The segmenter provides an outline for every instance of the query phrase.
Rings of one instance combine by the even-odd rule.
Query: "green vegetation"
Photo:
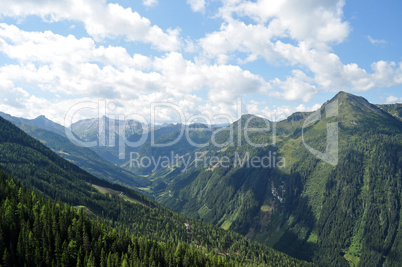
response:
[[[2,265],[7,266],[140,266],[237,266],[242,265],[232,260],[227,260],[225,256],[214,253],[207,253],[202,249],[180,242],[176,244],[163,242],[131,235],[126,232],[118,231],[106,225],[100,220],[93,220],[84,214],[81,209],[77,210],[65,204],[45,199],[23,188],[14,180],[0,172],[0,250],[2,254]]]
[[[402,120],[402,103],[397,103],[393,104],[389,104],[377,105],[378,107],[392,115],[400,120]]]
[[[235,231],[250,239],[284,252],[299,259],[311,261],[323,266],[400,266],[402,262],[402,187],[401,183],[402,163],[402,123],[400,119],[401,104],[375,106],[360,97],[341,92],[332,101],[338,101],[338,115],[327,118],[324,106],[320,109],[321,119],[304,129],[304,140],[310,146],[320,151],[326,151],[327,123],[337,122],[339,129],[339,160],[337,166],[333,166],[318,159],[305,148],[302,141],[302,127],[305,120],[311,113],[296,113],[285,120],[274,124],[252,115],[245,115],[232,125],[235,140],[230,140],[229,131],[222,130],[213,138],[224,147],[217,147],[211,144],[211,131],[192,131],[192,140],[197,143],[209,142],[208,146],[196,149],[183,138],[173,146],[155,149],[149,142],[135,150],[143,156],[166,156],[172,152],[194,158],[201,154],[206,157],[228,157],[232,163],[238,158],[273,155],[278,159],[282,156],[285,160],[284,168],[255,168],[230,164],[228,168],[217,165],[203,166],[192,163],[185,171],[183,166],[163,168],[131,169],[127,162],[118,162],[147,184],[136,187],[160,203],[193,218],[189,219],[171,211],[131,190],[104,182],[70,165],[60,168],[65,162],[46,153],[42,146],[23,143],[25,136],[15,141],[6,140],[0,143],[0,166],[22,181],[28,187],[75,206],[81,205],[88,215],[101,217],[109,224],[122,231],[129,231],[138,236],[145,236],[158,242],[185,243],[218,254],[225,254],[227,260],[238,261],[237,254],[246,262],[254,261],[275,252],[246,240],[231,231]],[[155,136],[157,143],[167,143],[178,137],[180,124],[157,128]],[[260,129],[249,133],[248,138],[255,144],[267,144],[260,147],[249,145],[243,135],[238,136],[248,122],[249,127]],[[114,147],[104,147],[96,151],[105,158],[117,154]],[[60,155],[67,158],[71,152],[59,148]],[[221,227],[215,228],[194,219],[199,219]],[[134,132],[130,140],[134,141],[139,138],[139,132]],[[121,179],[115,176],[113,183]]]
[[[122,263],[126,261],[138,262],[138,257],[130,255],[129,249],[142,248],[150,253],[139,254],[141,264],[151,265],[151,255],[159,255],[166,252],[166,256],[161,256],[154,262],[171,262],[170,257],[178,256],[182,261],[173,260],[172,267],[185,260],[185,256],[193,253],[194,257],[189,259],[201,257],[201,265],[206,264],[217,265],[220,261],[237,264],[297,266],[307,264],[272,249],[250,241],[235,232],[225,230],[186,217],[168,209],[127,188],[98,179],[57,155],[38,141],[29,136],[8,121],[0,117],[0,168],[20,181],[22,186],[34,191],[33,195],[45,196],[79,208],[81,214],[66,206],[58,211],[51,207],[64,206],[60,204],[49,204],[49,209],[39,202],[38,209],[28,209],[26,217],[30,218],[32,211],[34,218],[14,221],[15,213],[2,212],[7,216],[0,223],[5,227],[16,225],[13,229],[4,228],[3,235],[15,233],[28,241],[22,242],[24,246],[28,242],[29,253],[19,257],[16,249],[17,243],[9,241],[19,237],[2,236],[5,241],[3,259],[8,263],[19,264],[19,260],[30,265],[41,264],[46,266],[48,262],[71,261],[75,266],[77,261],[95,263],[103,259],[102,252],[103,247],[108,260],[110,253],[111,261]],[[69,232],[69,226],[73,227],[73,219],[85,221],[87,217],[82,213],[97,219],[95,223],[88,222],[85,231],[90,239],[84,243],[85,232],[80,227]],[[56,224],[57,230],[53,234],[54,239],[44,241],[42,232],[53,228],[37,226],[42,221],[48,225]],[[57,247],[52,245],[56,240],[56,232],[60,231],[61,250],[73,251],[64,255],[57,253],[50,255]],[[49,222],[46,214],[59,214],[63,214],[56,218]],[[44,218],[34,212],[45,209]],[[19,205],[20,199],[15,199],[11,208]],[[109,238],[107,233],[111,233],[110,241],[103,241],[105,236]],[[84,251],[80,250],[82,240]],[[30,230],[36,227],[41,231]],[[92,254],[88,248],[95,249]],[[3,203],[8,203],[6,197]],[[121,197],[121,192],[126,197]],[[29,219],[29,225],[25,222]],[[202,250],[197,252],[196,248]]]
[[[64,135],[64,127],[55,123],[52,123],[42,117],[33,120],[29,120],[13,117],[2,113],[11,122],[30,135],[40,141],[59,155],[64,158],[95,176],[113,183],[117,183],[124,186],[132,188],[151,185],[151,183],[146,179],[137,176],[130,172],[112,164],[88,148],[77,146],[70,142]],[[52,125],[52,127],[44,127],[50,130],[39,128],[38,119],[41,121],[45,121],[44,125]]]
[[[257,148],[249,145],[241,135],[241,146],[237,145],[237,141],[223,149],[210,146],[195,151],[206,152],[208,156],[226,156],[233,160],[235,152],[239,154],[242,159],[247,152],[251,157],[273,154],[286,158],[286,166],[282,168],[257,168],[241,167],[232,165],[227,168],[220,167],[213,169],[193,166],[185,172],[166,176],[162,179],[167,185],[165,191],[158,195],[156,200],[182,213],[235,231],[263,244],[272,246],[297,258],[315,262],[324,266],[329,265],[346,266],[355,264],[361,266],[394,266],[402,264],[401,235],[402,190],[401,185],[402,161],[402,126],[401,121],[368,102],[363,98],[341,92],[332,101],[338,101],[338,116],[326,118],[325,107],[321,108],[321,120],[304,129],[304,139],[307,144],[320,151],[325,151],[327,134],[326,129],[328,123],[337,121],[339,128],[339,162],[337,166],[333,166],[318,159],[307,150],[302,143],[301,128],[308,113],[294,114],[286,120],[276,123],[276,144],[272,145],[272,131],[264,130],[249,136],[254,143],[268,142],[268,146]],[[244,127],[246,121],[250,120],[250,127],[265,128],[265,121],[257,117],[246,115],[231,126],[234,130],[234,140],[237,140],[238,127]],[[215,137],[220,144],[229,140],[229,132],[222,131]]]

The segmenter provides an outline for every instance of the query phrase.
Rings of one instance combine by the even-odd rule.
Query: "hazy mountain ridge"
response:
[[[251,156],[275,155],[285,157],[286,164],[285,168],[240,168],[233,166],[226,168],[194,167],[182,173],[167,176],[167,186],[165,193],[161,193],[157,200],[183,213],[218,225],[226,229],[232,229],[259,241],[301,258],[312,259],[321,264],[335,262],[340,265],[359,262],[363,263],[393,264],[401,260],[394,257],[399,245],[396,236],[401,226],[399,219],[402,192],[400,187],[402,126],[401,122],[379,108],[367,102],[364,98],[341,92],[326,104],[337,101],[338,109],[337,116],[326,118],[324,105],[319,111],[322,119],[304,129],[304,142],[318,151],[326,151],[327,124],[336,122],[339,128],[339,163],[335,167],[320,160],[305,149],[302,140],[303,119],[312,113],[298,114],[276,124],[276,145],[272,144],[272,133],[264,132],[257,133],[253,136],[254,140],[269,140],[270,145],[262,148],[248,147],[242,136],[242,146],[228,146],[223,149],[215,149],[211,146],[203,150],[210,156],[227,156],[232,159],[237,152],[243,158],[248,152]],[[385,236],[378,236],[378,240],[392,240],[381,253],[369,249],[376,241],[367,239],[370,227],[378,217],[370,213],[382,206],[381,202],[382,196],[388,190],[392,190],[392,197],[397,203],[395,207],[387,206],[382,209],[393,210],[385,216],[395,225],[380,230]],[[348,201],[355,213],[350,220],[345,220],[344,201]],[[389,180],[388,185],[380,186],[382,179]],[[256,117],[254,127],[264,121]],[[236,139],[238,121],[233,124]],[[343,200],[337,204],[335,193]],[[381,161],[373,162],[377,156],[381,157]],[[250,116],[243,116],[240,120],[247,120]],[[334,255],[328,251],[340,251]],[[222,134],[223,141],[229,137]],[[369,220],[365,216],[372,216]]]
[[[402,120],[402,103],[397,103],[393,104],[389,104],[375,105],[378,107],[392,115],[400,120]]]
[[[79,206],[94,216],[124,232],[128,231],[138,236],[150,237],[161,242],[172,242],[179,246],[181,241],[193,245],[205,250],[218,260],[218,253],[225,255],[226,259],[234,261],[241,265],[259,265],[263,266],[267,264],[284,265],[302,265],[306,264],[274,250],[249,241],[234,232],[229,232],[182,216],[129,189],[97,178],[58,156],[43,144],[28,135],[8,121],[0,117],[0,169],[20,180],[22,185],[44,196],[63,201],[74,206]],[[21,233],[20,238],[28,238]]]
[[[33,120],[24,119],[15,117],[2,113],[2,116],[13,123],[31,136],[39,140],[59,155],[64,158],[84,169],[93,175],[99,178],[133,188],[146,186],[150,184],[148,180],[137,176],[132,173],[117,166],[105,160],[92,150],[88,148],[75,145],[68,139],[65,136],[64,127],[49,120],[47,120],[43,115]],[[46,122],[44,128],[40,127],[42,122]],[[50,125],[53,127],[46,127]]]
[[[316,112],[294,113],[285,120],[274,123],[252,115],[246,115],[225,129],[234,129],[233,142],[227,132],[221,130],[214,138],[222,147],[217,147],[211,143],[205,148],[195,148],[181,140],[171,147],[163,149],[154,149],[149,142],[134,150],[146,156],[163,155],[174,152],[191,159],[186,169],[183,164],[169,168],[157,168],[155,172],[146,171],[144,178],[152,180],[152,185],[142,189],[155,197],[157,201],[185,214],[217,225],[225,229],[232,229],[262,243],[267,244],[301,259],[312,260],[322,265],[375,264],[389,266],[401,263],[401,255],[397,252],[401,245],[401,187],[400,183],[402,126],[397,115],[398,105],[372,105],[364,98],[341,92],[328,101]],[[247,168],[231,165],[225,168],[216,165],[196,166],[197,155],[208,157],[229,157],[231,164],[237,159],[243,160],[247,153],[252,157],[284,158],[284,168]],[[316,150],[325,152],[327,144],[327,124],[336,123],[339,130],[339,143],[338,164],[333,166],[317,158],[307,150],[305,144]],[[168,125],[157,129],[157,141],[161,143],[175,140],[180,125]],[[237,136],[247,122],[248,126],[262,129],[256,132],[250,132],[248,138],[255,144],[268,144],[261,147],[250,146],[243,135]],[[337,108],[334,116],[327,116],[326,105],[336,103]],[[320,119],[305,125],[310,116],[319,115]],[[204,135],[200,140],[205,141],[212,136]],[[128,138],[135,142],[137,133]],[[103,147],[109,153],[113,148]],[[124,166],[130,170],[128,161]],[[385,203],[383,199],[393,199]]]
[[[2,112],[0,112],[0,116],[18,125],[22,125],[24,124],[33,126],[46,130],[53,132],[65,137],[65,129],[63,126],[48,119],[43,115],[39,116],[34,119],[28,119],[16,117],[10,115]]]

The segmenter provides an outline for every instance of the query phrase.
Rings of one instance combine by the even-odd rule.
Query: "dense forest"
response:
[[[185,172],[182,166],[155,170],[134,170],[149,186],[138,188],[159,202],[192,218],[181,215],[127,188],[98,179],[59,157],[40,143],[0,119],[0,167],[21,181],[23,185],[39,193],[69,204],[81,210],[93,219],[102,218],[103,222],[117,230],[161,242],[176,244],[182,243],[218,255],[224,255],[227,261],[267,265],[276,258],[275,262],[284,262],[287,256],[275,250],[281,251],[293,257],[325,266],[329,264],[340,266],[399,266],[402,261],[402,201],[401,173],[402,169],[402,125],[399,117],[400,105],[372,105],[363,98],[342,92],[316,111],[322,118],[303,128],[305,120],[315,113],[296,113],[281,122],[273,123],[252,115],[246,115],[226,129],[233,129],[235,142],[230,143],[228,131],[222,130],[213,138],[224,147],[209,146],[196,149],[183,139],[169,148],[153,148],[148,142],[136,150],[146,155],[168,155],[170,149],[193,158],[201,153],[206,157],[228,157],[233,163],[236,156],[241,160],[248,154],[250,158],[270,155],[272,160],[283,158],[287,161],[283,167],[255,168],[236,166],[232,164],[228,167],[214,166],[196,166],[193,162]],[[59,135],[41,129],[35,129],[30,132],[62,156],[72,161],[81,160],[83,166],[91,169],[80,156],[80,152],[70,144],[63,144]],[[305,148],[304,142],[318,151],[325,151],[327,144],[327,125],[331,123],[336,123],[339,131],[338,160],[336,167],[319,159]],[[157,142],[169,142],[178,136],[178,127],[173,125],[159,128],[156,133]],[[270,144],[259,147],[249,145],[243,136],[238,136],[246,125],[257,130],[249,134],[248,138],[255,144]],[[337,102],[339,113],[335,116],[326,116],[326,104]],[[200,143],[204,142],[211,132],[199,136],[195,130],[193,138],[200,137]],[[93,153],[86,151],[82,155],[94,159]],[[198,220],[214,224],[220,227],[213,227]],[[74,159],[63,151],[74,153]],[[276,249],[271,250],[260,243]],[[127,171],[133,171],[125,164]]]
[[[20,183],[0,172],[0,251],[2,251],[2,262],[4,266],[155,266],[233,266],[248,265],[225,259],[225,255],[219,255],[211,252],[206,254],[205,249],[199,249],[181,242],[176,244],[157,241],[147,238],[137,237],[122,231],[117,231],[111,227],[106,225],[100,220],[91,220],[80,208],[78,211],[69,205],[43,198],[32,192],[21,187]],[[300,266],[293,261],[276,261],[271,261],[276,265],[278,264]]]
[[[58,230],[54,234],[55,239],[59,230],[61,249],[52,261],[78,261],[101,262],[103,247],[106,256],[116,261],[136,262],[139,258],[131,257],[128,250],[144,246],[148,249],[154,248],[154,252],[144,253],[140,257],[155,255],[162,251],[173,254],[178,250],[188,250],[190,254],[201,255],[200,261],[215,263],[220,261],[259,265],[302,265],[307,264],[269,248],[250,241],[238,234],[191,219],[167,209],[132,190],[98,179],[58,156],[38,141],[29,136],[12,124],[0,118],[0,166],[3,171],[20,180],[23,186],[34,191],[33,195],[36,199],[37,194],[67,203],[75,208],[64,206],[64,204],[49,204],[49,208],[43,208],[42,204],[36,209],[28,208],[27,212],[50,209],[47,213],[31,214],[28,225],[14,217],[1,219],[6,227],[16,225],[13,229],[4,228],[3,234],[6,241],[4,247],[6,261],[19,262],[16,242],[7,243],[16,238],[31,238],[35,249],[27,250],[37,255],[28,260],[41,261],[47,261],[47,253],[55,252],[56,247],[51,247],[45,252],[42,238],[52,238],[43,235],[42,231],[50,228],[37,226],[35,231],[35,224],[42,220],[49,225],[55,224]],[[95,229],[105,229],[117,238],[115,250],[97,243],[102,232]],[[73,221],[82,218],[82,225],[89,217],[96,221],[87,224],[89,228],[73,228]],[[85,232],[91,239],[86,244],[95,250],[92,254],[82,245],[83,250],[80,249],[80,239],[85,240]],[[47,218],[45,214],[57,214],[56,207],[60,207],[59,214],[70,214],[65,218],[65,222],[60,221],[60,217]],[[64,258],[61,251],[69,250],[70,244],[76,256]],[[160,257],[160,261],[170,262],[170,258]],[[12,207],[18,206],[19,200],[15,199]],[[196,247],[203,252],[192,252]],[[4,201],[9,207],[11,199]],[[19,216],[16,212],[9,216]],[[192,263],[198,255],[190,259]],[[91,232],[92,223],[95,232]],[[133,235],[142,238],[132,238]],[[210,254],[205,257],[200,254]],[[15,183],[8,179],[8,183]],[[11,223],[15,219],[19,222]],[[71,231],[68,230],[71,223]],[[122,240],[127,240],[121,244]],[[148,262],[152,267],[152,262]]]
[[[253,128],[264,129],[273,124],[255,116],[245,115],[233,124],[234,140],[240,137],[241,145],[229,143],[221,149],[211,145],[195,152],[205,152],[206,157],[229,157],[232,163],[236,153],[242,159],[248,154],[249,158],[273,155],[284,158],[286,162],[283,167],[254,168],[231,165],[226,167],[193,166],[185,172],[171,172],[160,179],[167,184],[166,189],[158,191],[157,201],[186,215],[212,223],[226,229],[230,229],[300,259],[311,261],[324,266],[331,263],[340,266],[358,265],[363,266],[397,266],[401,264],[402,200],[401,176],[402,168],[402,126],[401,121],[368,102],[363,98],[341,92],[317,111],[321,119],[303,128],[303,124],[312,113],[298,113],[275,125],[276,132],[264,130],[253,132],[249,137],[254,144],[269,143],[261,148],[247,144],[244,136],[237,136],[247,122]],[[336,167],[319,159],[305,148],[304,142],[318,151],[327,151],[327,125],[331,123],[336,123],[339,131],[338,158]],[[325,106],[330,103],[336,103],[338,111],[336,116],[326,116]],[[222,144],[231,138],[226,130],[215,137]]]

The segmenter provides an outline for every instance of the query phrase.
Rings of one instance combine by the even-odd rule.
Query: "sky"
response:
[[[368,101],[378,104],[402,102],[402,2],[398,0],[355,0],[351,1],[325,0],[257,0],[253,1],[235,0],[124,0],[120,1],[88,0],[55,1],[43,0],[0,0],[0,111],[19,117],[34,118],[40,115],[67,126],[74,121],[103,114],[152,122],[179,122],[188,123],[194,121],[213,123],[223,120],[238,119],[239,115],[249,113],[261,116],[273,121],[281,120],[295,112],[315,110],[341,90],[365,97]]]

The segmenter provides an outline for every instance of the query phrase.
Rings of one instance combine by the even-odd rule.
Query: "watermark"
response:
[[[152,173],[161,168],[181,168],[181,172],[185,172],[190,166],[194,166],[196,168],[201,167],[212,171],[216,168],[228,168],[232,167],[239,168],[283,168],[286,164],[285,158],[279,155],[275,152],[270,151],[264,156],[253,156],[248,152],[243,153],[242,155],[236,151],[233,156],[215,156],[217,155],[210,156],[203,152],[195,152],[194,155],[189,155],[183,156],[176,154],[172,151],[169,156],[142,156],[137,152],[130,152],[130,157],[129,164],[130,168],[150,168]]]
[[[334,166],[338,165],[338,135],[339,131],[338,126],[338,122],[331,122],[327,124],[326,152],[321,152],[315,149],[308,145],[305,141],[304,134],[304,130],[311,125],[321,120],[321,109],[319,109],[306,118],[303,124],[302,131],[302,138],[303,144],[309,152],[318,158]],[[335,100],[325,105],[326,118],[336,117],[338,114],[338,102],[339,101]]]
[[[96,102],[80,102],[70,108],[66,114],[65,119],[65,125],[71,125],[65,128],[66,135],[70,141],[77,145],[85,147],[106,146],[119,146],[119,159],[125,159],[126,155],[126,147],[133,148],[137,148],[148,142],[154,147],[170,147],[176,144],[183,138],[194,148],[201,148],[211,145],[220,148],[228,146],[240,146],[245,143],[253,147],[263,147],[276,144],[276,121],[270,121],[263,118],[264,125],[257,127],[250,127],[251,122],[258,117],[254,116],[250,116],[245,120],[240,120],[242,113],[241,107],[242,103],[239,98],[238,103],[237,118],[227,114],[217,114],[211,118],[201,114],[187,117],[179,106],[171,103],[159,102],[151,103],[150,108],[150,113],[148,118],[141,114],[115,114],[109,107],[104,100]],[[97,140],[84,141],[77,137],[71,126],[75,115],[85,109],[95,111],[98,120],[97,132],[98,130]],[[178,120],[176,125],[179,125],[178,135],[171,141],[162,143],[158,143],[155,134],[157,127],[156,119],[159,109],[169,109],[178,115]],[[142,125],[140,138],[134,142],[129,140],[126,135],[125,130],[129,121],[136,121]],[[196,131],[211,131],[211,139],[202,143],[191,137],[191,132]],[[258,143],[253,141],[250,135],[257,132],[271,133],[271,140],[268,142]],[[229,138],[223,142],[218,139],[218,135],[223,132],[227,133]],[[225,121],[228,126],[211,128],[221,121]],[[232,123],[237,121],[236,130]],[[194,127],[197,123],[203,127]],[[235,141],[235,134],[237,137]]]
[[[189,166],[202,167],[212,170],[218,167],[227,168],[231,166],[237,167],[260,168],[283,168],[286,160],[276,152],[270,151],[269,147],[275,147],[277,140],[277,121],[284,118],[276,118],[272,120],[255,116],[242,116],[242,100],[238,99],[237,104],[236,117],[226,114],[217,114],[211,118],[202,114],[186,116],[184,111],[177,105],[172,103],[160,102],[151,103],[148,116],[136,113],[130,114],[116,113],[116,104],[108,103],[104,100],[81,102],[71,107],[66,114],[65,119],[65,134],[71,142],[79,146],[88,147],[102,146],[117,147],[119,160],[128,160],[131,168],[145,168],[155,171],[161,168],[170,168],[179,167],[183,170],[187,170]],[[315,149],[309,145],[305,139],[305,132],[307,128],[321,120],[321,108],[306,118],[302,127],[302,141],[307,150],[320,159],[334,166],[338,163],[338,122],[327,123],[326,151],[322,152]],[[86,141],[75,133],[71,127],[74,118],[84,111],[91,111],[96,114],[97,123],[93,131],[97,132],[96,137]],[[157,123],[157,116],[167,110],[176,114],[177,119],[174,138],[161,142],[157,135],[157,130],[162,128]],[[241,154],[235,150],[228,156],[219,152],[231,147],[242,147],[243,145],[262,150],[266,154],[256,157],[246,151]],[[145,144],[152,148],[169,148],[173,150],[170,155],[142,155],[136,150]],[[173,153],[175,146],[184,139],[193,148],[190,154],[182,155]],[[333,101],[325,105],[326,118],[336,117],[338,113],[338,101]],[[130,128],[129,121],[135,122],[138,127],[135,132],[136,138],[129,138],[132,133],[126,134]],[[192,132],[209,132],[208,139],[195,138]],[[216,149],[214,154],[208,152],[211,146]],[[261,138],[253,138],[262,132]],[[226,125],[216,126],[224,121]]]

